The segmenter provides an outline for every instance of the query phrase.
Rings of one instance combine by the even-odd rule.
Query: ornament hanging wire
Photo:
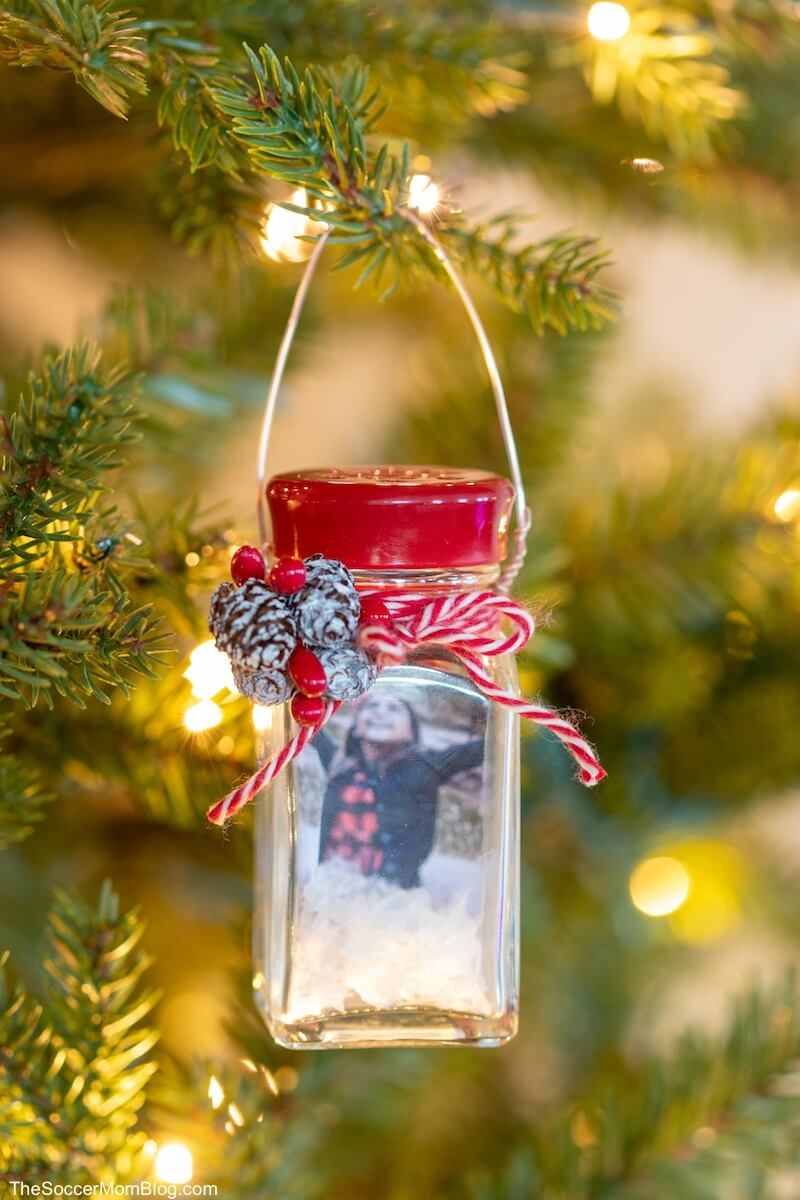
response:
[[[492,391],[515,495],[516,528],[513,534],[511,553],[496,586],[498,591],[508,592],[524,562],[527,536],[531,521],[530,510],[527,506],[517,447],[511,423],[506,396],[496,359],[484,327],[475,305],[453,263],[432,231],[418,215],[408,209],[402,209],[402,214],[426,242],[451,282],[465,310],[479,346]],[[262,548],[268,544],[268,521],[266,495],[268,453],[276,408],[289,354],[315,272],[331,232],[329,227],[319,238],[306,265],[295,295],[280,345],[266,398],[260,434],[257,461],[257,506],[259,533]]]

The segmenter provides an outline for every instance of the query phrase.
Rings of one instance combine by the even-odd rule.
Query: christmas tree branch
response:
[[[262,1200],[266,1197],[284,1200],[322,1200],[321,1175],[310,1162],[316,1138],[314,1119],[308,1121],[302,1107],[281,1085],[281,1080],[265,1065],[245,1056],[233,1067],[195,1061],[188,1070],[161,1073],[149,1099],[160,1123],[171,1136],[194,1145],[196,1176],[216,1189],[217,1200]],[[197,1135],[202,1123],[202,1141]]]
[[[162,643],[150,606],[133,607],[124,581],[127,571],[147,568],[135,537],[127,534],[116,511],[102,504],[105,473],[121,464],[117,447],[132,438],[130,424],[133,382],[118,370],[102,371],[97,351],[86,345],[47,359],[40,374],[30,377],[29,395],[5,421],[0,506],[0,565],[5,573],[0,596],[0,694],[33,705],[41,695],[49,702],[54,691],[81,705],[88,694],[107,702],[109,687],[128,688],[132,675],[152,673],[162,660]]]
[[[290,6],[275,4],[275,0],[265,0],[231,12],[231,24],[242,40],[257,40],[268,28],[271,46],[280,54],[289,53],[316,63],[337,63],[348,59],[356,46],[361,60],[369,63],[379,81],[397,97],[397,108],[406,127],[409,119],[429,130],[431,120],[461,122],[475,113],[486,118],[524,103],[527,96],[526,67],[529,57],[511,21],[491,3],[462,4],[461,0],[440,0],[435,5],[419,0],[383,0],[368,4],[344,3],[340,0],[306,0]]]
[[[42,789],[40,772],[24,768],[15,756],[0,757],[0,851],[11,843],[22,840],[32,832],[34,825],[44,817],[43,807],[52,797]],[[7,738],[9,731],[0,727],[0,747]]]
[[[692,1198],[727,1193],[722,1183],[744,1170],[762,1186],[768,1165],[788,1155],[787,1135],[796,1124],[796,1102],[791,1099],[790,1079],[797,1076],[794,1064],[800,1045],[800,1006],[793,976],[769,992],[753,991],[735,1004],[729,1026],[722,1038],[693,1035],[684,1036],[671,1059],[649,1063],[637,1082],[624,1089],[599,1090],[576,1106],[566,1123],[537,1140],[538,1169],[543,1183],[542,1200],[563,1197],[566,1180],[571,1182],[570,1200],[612,1196],[628,1200],[673,1193]],[[760,1140],[759,1154],[751,1153],[754,1140]]]
[[[587,60],[587,76],[596,102],[603,105],[616,100],[625,119],[641,124],[650,137],[662,139],[676,155],[703,160],[715,157],[715,140],[729,122],[744,111],[746,104],[744,93],[733,85],[729,69],[719,61],[720,45],[713,27],[701,24],[693,14],[679,7],[661,7],[634,11],[629,32],[619,41],[593,41],[581,43]]]
[[[161,87],[157,120],[170,128],[174,145],[186,155],[191,173],[203,168],[213,173],[198,188],[214,197],[197,198],[189,188],[174,217],[174,227],[197,246],[219,243],[220,253],[227,253],[230,239],[210,213],[242,213],[236,223],[251,228],[260,184],[265,177],[305,190],[310,214],[334,227],[337,241],[350,244],[342,265],[360,263],[359,283],[371,275],[380,284],[387,269],[392,291],[403,268],[413,261],[436,273],[437,268],[401,209],[408,200],[410,158],[407,146],[397,153],[376,138],[376,127],[384,106],[365,68],[349,66],[332,74],[318,68],[300,73],[266,46],[256,55],[245,46],[252,82],[247,81],[238,62],[229,65],[204,44],[180,35],[180,28],[153,21],[141,23],[135,49]],[[587,239],[566,237],[514,251],[508,238],[479,252],[484,227],[470,229],[462,217],[459,241],[464,263],[482,269],[488,256],[493,261],[489,276],[502,299],[516,310],[529,313],[537,330],[551,327],[562,332],[594,326],[609,315],[608,295],[594,279],[604,260],[587,261]],[[129,26],[120,24],[110,5],[101,5],[90,23],[84,18],[90,6],[77,4],[71,19],[67,0],[58,0],[62,6],[53,12],[41,5],[30,18],[10,17],[0,33],[12,45],[11,62],[73,67],[79,82],[97,94],[99,80],[76,66],[96,62],[100,72],[107,63],[134,57]],[[393,45],[404,39],[426,44],[433,55],[436,42],[429,18],[413,37],[410,29],[383,25],[382,36]],[[97,97],[120,116],[123,81],[108,68],[112,96]],[[461,51],[478,72],[475,44],[466,39]],[[38,13],[40,36],[31,50],[29,27]],[[505,79],[507,102],[519,79]],[[95,50],[93,38],[103,43],[104,53]],[[499,93],[490,103],[503,107]]]
[[[380,115],[379,94],[370,87],[368,75],[358,68],[329,80],[306,71],[302,81],[290,63],[281,64],[269,47],[263,47],[258,57],[248,50],[257,91],[252,92],[235,80],[212,90],[216,103],[230,123],[231,135],[245,150],[255,168],[294,186],[303,186],[309,199],[309,207],[286,205],[332,227],[332,241],[348,247],[341,266],[361,265],[357,285],[373,274],[379,283],[388,266],[393,289],[404,266],[424,264],[430,272],[437,270],[427,247],[403,214],[408,201],[409,159],[407,146],[398,156],[386,142],[375,152],[370,139]],[[506,220],[493,225],[494,240],[487,240],[488,226],[471,227],[465,219],[442,217],[441,231],[462,264],[488,276],[499,295],[516,311],[528,312],[538,332],[549,326],[560,331],[595,326],[610,315],[610,296],[595,278],[607,259],[591,239],[563,236],[514,250],[515,223]]]
[[[770,990],[754,990],[735,1004],[728,1030],[720,1037],[691,1035],[684,1038],[673,1055],[651,1060],[641,1069],[630,1063],[616,1074],[614,1085],[592,1091],[553,1125],[541,1119],[530,1137],[522,1135],[498,1174],[472,1170],[452,1196],[478,1200],[512,1200],[519,1195],[536,1195],[537,1200],[649,1200],[669,1196],[705,1200],[710,1197],[771,1195],[772,1173],[797,1164],[797,1053],[800,1046],[800,1010],[794,979],[789,979]]]
[[[465,227],[454,222],[444,224],[440,236],[466,267],[493,283],[495,289],[512,311],[526,314],[537,333],[549,328],[564,335],[571,329],[596,329],[615,316],[615,304],[612,293],[597,281],[597,276],[608,264],[608,256],[595,239],[560,235],[517,248],[515,244],[519,239],[518,220],[514,217],[501,217],[473,228]]]
[[[113,1181],[132,1170],[145,1136],[134,1131],[146,1084],[156,1070],[151,1057],[157,1034],[140,1024],[155,1004],[156,994],[141,987],[141,977],[150,962],[138,947],[144,928],[136,910],[121,911],[110,885],[105,883],[95,910],[67,893],[57,893],[51,912],[48,936],[49,950],[44,966],[49,980],[41,1004],[20,986],[10,989],[5,971],[0,976],[0,1178],[35,1178],[67,1171],[70,1183]]]
[[[139,19],[128,11],[120,11],[114,0],[99,0],[94,4],[64,0],[26,0],[26,3],[13,3],[0,14],[0,53],[10,64],[23,67],[38,66],[70,71],[79,85],[115,116],[126,117],[129,108],[129,93],[144,94],[147,90],[146,71],[147,63],[146,42]]]
[[[151,818],[184,828],[192,825],[202,828],[205,810],[224,788],[230,772],[244,771],[252,762],[253,740],[249,706],[242,700],[224,705],[223,731],[235,746],[224,762],[218,758],[215,741],[200,738],[187,740],[183,719],[186,708],[195,703],[179,664],[176,669],[141,679],[128,699],[118,691],[103,715],[104,738],[97,739],[95,725],[74,705],[56,705],[49,711],[17,709],[13,716],[6,757],[9,771],[26,770],[24,764],[35,764],[42,788],[58,797],[71,798],[77,791],[88,800],[98,790],[113,793],[115,804],[147,813]],[[220,534],[220,519],[212,522],[191,502],[159,515],[136,507],[136,527],[145,535],[153,568],[142,574],[132,569],[125,582],[133,604],[151,604],[184,649],[208,639],[204,606],[196,601],[199,594],[207,594],[228,574],[232,531]],[[32,821],[20,799],[8,813],[9,841],[21,823]],[[69,746],[69,769],[65,771],[62,747]],[[5,827],[4,808],[0,804],[0,835]]]

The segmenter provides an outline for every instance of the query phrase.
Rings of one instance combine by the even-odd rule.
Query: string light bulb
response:
[[[238,1106],[233,1101],[228,1107],[230,1118],[234,1125],[240,1128],[244,1126],[245,1122],[244,1116]]]
[[[190,1150],[182,1144],[177,1142],[172,1142],[166,1144],[159,1149],[155,1158],[154,1167],[156,1176],[159,1181],[169,1184],[187,1184],[192,1180],[193,1170],[193,1157]]]
[[[267,705],[261,705],[255,704],[252,710],[252,723],[255,731],[261,733],[269,731],[272,725],[272,707]]]
[[[185,711],[183,718],[184,727],[190,732],[197,734],[211,729],[220,724],[223,719],[223,712],[219,705],[209,699],[203,699],[192,705]]]
[[[674,857],[666,856],[658,856],[643,859],[632,872],[629,883],[629,890],[633,904],[641,912],[650,917],[661,917],[675,912],[685,903],[691,888],[691,878],[684,864]]]
[[[191,685],[193,695],[200,700],[209,700],[224,689],[233,692],[235,688],[229,659],[227,655],[218,650],[213,640],[208,640],[195,647],[190,656],[190,665],[183,674]]]
[[[313,250],[313,244],[300,239],[312,232],[316,223],[303,214],[295,212],[276,203],[271,203],[267,208],[261,239],[261,245],[267,257],[276,262],[301,262],[308,258]],[[289,198],[290,203],[299,207],[308,207],[308,197],[305,188],[299,188],[292,192]]]
[[[800,517],[800,488],[790,488],[779,495],[773,505],[774,514],[779,521],[786,523]]]
[[[440,203],[441,197],[440,189],[429,175],[420,173],[412,176],[409,181],[409,190],[408,207],[414,209],[422,215],[428,215],[434,212]]]
[[[597,0],[589,9],[587,16],[587,24],[589,32],[596,40],[608,42],[619,40],[625,36],[630,29],[631,19],[628,10],[621,4],[607,0]]]
[[[220,1108],[225,1099],[225,1093],[218,1079],[212,1074],[209,1080],[208,1097],[212,1107],[215,1111]]]

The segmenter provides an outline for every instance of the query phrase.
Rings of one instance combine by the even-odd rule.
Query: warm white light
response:
[[[272,720],[272,707],[267,705],[254,705],[252,711],[252,721],[254,729],[258,732],[266,732],[271,728]]]
[[[645,157],[637,157],[630,160],[630,165],[633,170],[645,174],[655,174],[663,172],[665,168],[663,164],[657,160]]]
[[[590,7],[587,17],[587,23],[590,34],[598,40],[603,41],[613,41],[621,39],[629,30],[631,21],[629,12],[623,5],[607,0],[599,0]]]
[[[166,1144],[158,1150],[155,1160],[155,1175],[162,1182],[172,1184],[185,1184],[191,1181],[193,1172],[193,1157],[188,1148],[176,1142]]]
[[[438,187],[427,174],[414,174],[409,181],[409,192],[408,207],[415,209],[422,215],[430,214],[435,210],[440,201],[440,191]]]
[[[261,240],[262,247],[269,258],[277,262],[299,262],[309,257],[313,250],[313,244],[299,240],[311,232],[316,222],[311,221],[307,216],[295,212],[273,203],[267,209]],[[306,190],[300,187],[294,191],[289,198],[291,203],[301,207],[307,206],[308,200]]]
[[[209,640],[198,645],[190,656],[190,665],[184,673],[184,677],[190,682],[194,696],[202,700],[209,700],[223,689],[235,691],[230,662],[227,655],[217,649],[213,641]]]
[[[157,1152],[158,1148],[156,1141],[150,1137],[143,1145],[143,1152],[146,1157],[150,1158],[154,1158]]]
[[[185,711],[183,719],[184,725],[189,732],[196,733],[204,732],[216,726],[223,720],[223,714],[221,708],[213,701],[205,699],[191,706]]]
[[[773,509],[776,517],[783,522],[788,522],[796,518],[800,517],[800,489],[790,488],[782,493],[774,502]]]
[[[208,1097],[214,1110],[219,1109],[224,1101],[225,1097],[224,1090],[216,1077],[212,1074],[209,1081]]]
[[[231,1119],[235,1125],[241,1128],[245,1123],[244,1117],[239,1108],[234,1102],[229,1105],[228,1111]]]
[[[629,886],[631,898],[636,908],[646,915],[653,917],[665,916],[676,911],[686,900],[690,892],[691,880],[686,867],[674,857],[660,856],[646,859],[639,863],[631,875]]]

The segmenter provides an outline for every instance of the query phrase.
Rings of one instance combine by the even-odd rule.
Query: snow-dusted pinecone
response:
[[[282,703],[290,697],[293,691],[293,686],[288,676],[284,671],[263,669],[254,670],[234,664],[232,671],[235,686],[242,695],[259,704],[268,705]]]
[[[319,555],[305,559],[307,574],[305,586],[290,597],[297,622],[298,631],[303,641],[315,650],[327,648],[352,640],[358,625],[360,610],[360,601],[352,575],[342,563]]]
[[[208,619],[208,626],[213,635],[217,638],[217,631],[222,625],[229,598],[236,590],[235,585],[230,582],[222,582],[217,587],[211,595]],[[222,648],[218,643],[218,648]]]
[[[332,699],[340,701],[351,701],[363,695],[372,685],[377,677],[377,668],[365,652],[357,647],[341,645],[320,651],[318,656],[325,670],[327,681],[326,694]]]
[[[227,583],[220,584],[212,596],[209,620],[209,627],[215,638],[217,647],[228,654],[233,665],[253,670],[279,670],[285,667],[297,643],[297,627],[290,606],[284,599],[273,592],[265,581],[250,577],[238,589]]]

